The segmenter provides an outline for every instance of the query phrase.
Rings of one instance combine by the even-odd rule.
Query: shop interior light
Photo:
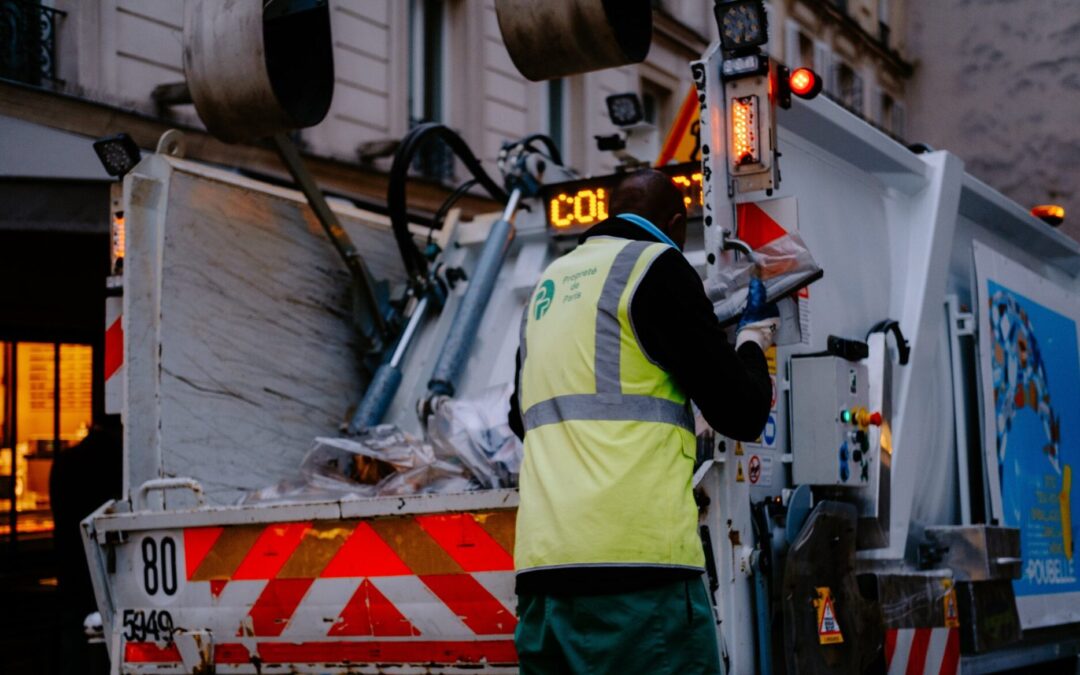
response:
[[[793,70],[790,76],[789,81],[791,92],[800,97],[806,99],[811,99],[817,96],[822,90],[822,82],[815,72],[808,68],[803,67]]]
[[[93,147],[106,172],[111,176],[121,177],[127,174],[141,160],[141,155],[138,146],[127,133],[121,133],[114,136],[106,137],[93,142]]]
[[[724,50],[730,52],[743,52],[764,45],[768,40],[767,20],[763,0],[717,0],[713,9],[719,29],[721,43]]]
[[[1059,205],[1039,205],[1032,208],[1031,212],[1034,216],[1055,227],[1063,223],[1065,216],[1065,208]]]
[[[754,95],[733,98],[731,108],[732,130],[732,150],[731,157],[733,165],[737,167],[760,162],[760,155],[758,127],[758,97]]]
[[[644,117],[643,107],[636,93],[623,93],[609,96],[605,99],[611,121],[617,126],[624,127],[633,126],[643,121]]]

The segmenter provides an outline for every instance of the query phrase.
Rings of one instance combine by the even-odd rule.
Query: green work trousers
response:
[[[522,675],[586,674],[715,675],[722,673],[713,611],[703,580],[693,579],[635,592],[586,596],[519,595],[518,611],[519,619],[515,639]]]

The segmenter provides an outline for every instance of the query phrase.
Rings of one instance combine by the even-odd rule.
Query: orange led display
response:
[[[608,219],[608,191],[602,187],[594,189],[582,189],[572,193],[559,193],[549,201],[549,223],[557,229],[565,229],[578,226],[588,226]]]
[[[672,176],[672,181],[682,190],[684,203],[688,211],[692,210],[695,204],[699,207],[703,205],[702,180],[702,172],[695,172],[688,175],[678,175]]]
[[[610,197],[615,186],[622,177],[618,175],[610,175],[596,178],[543,186],[541,195],[547,207],[548,226],[561,234],[569,234],[579,232],[610,217]],[[693,217],[699,214],[703,203],[701,167],[699,163],[691,162],[673,166],[657,167],[661,171],[670,176],[672,181],[681,191],[689,215]]]

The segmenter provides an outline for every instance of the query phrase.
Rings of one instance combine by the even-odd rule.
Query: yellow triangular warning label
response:
[[[817,587],[818,598],[815,602],[817,609],[819,643],[824,644],[838,644],[843,642],[842,634],[836,616],[830,589],[826,587]]]
[[[741,442],[736,442],[735,451],[735,456],[744,456],[745,452],[744,448]]]
[[[958,628],[960,624],[959,620],[955,588],[951,588],[951,584],[947,584],[948,589],[944,597],[944,610],[945,626],[951,628]]]
[[[737,467],[736,482],[745,482],[745,475],[743,467],[743,463],[740,459],[737,463]]]

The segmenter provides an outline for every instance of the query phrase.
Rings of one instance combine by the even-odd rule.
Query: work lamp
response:
[[[611,121],[617,126],[624,127],[633,126],[641,122],[644,118],[643,107],[636,93],[623,93],[609,96],[605,99]]]
[[[731,0],[725,1],[717,0],[714,9],[723,49],[728,52],[743,52],[766,44],[768,40],[768,25],[763,0]]]
[[[111,176],[121,177],[127,174],[141,159],[140,150],[132,138],[126,133],[120,133],[113,136],[103,138],[93,142],[93,147],[106,172]]]
[[[736,56],[723,60],[721,75],[725,80],[750,75],[761,74],[767,70],[768,63],[767,58],[760,54],[750,54],[743,56]]]

